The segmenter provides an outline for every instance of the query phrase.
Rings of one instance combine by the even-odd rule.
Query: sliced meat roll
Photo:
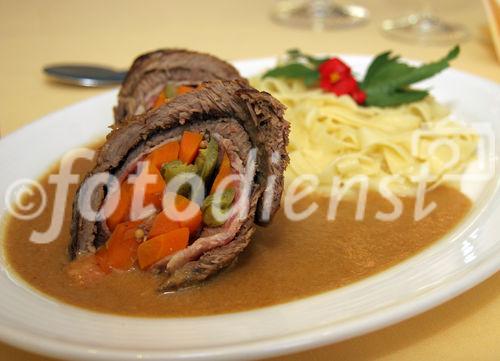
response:
[[[146,271],[163,272],[166,279],[161,291],[172,291],[199,283],[231,264],[250,241],[256,223],[266,225],[279,207],[283,186],[283,174],[289,160],[286,150],[290,125],[283,118],[284,106],[270,95],[251,88],[243,81],[211,81],[198,90],[176,97],[162,107],[139,116],[112,131],[98,153],[95,167],[87,176],[78,190],[74,205],[69,253],[73,260],[97,253],[100,261],[105,263],[105,268],[126,269],[137,260],[136,266]],[[149,212],[136,211],[133,201],[126,207],[122,196],[111,213],[104,212],[116,193],[108,183],[90,187],[90,180],[108,172],[117,179],[123,196],[131,186],[135,191],[146,169],[155,179],[141,190],[145,194],[143,205],[153,205]],[[169,214],[164,201],[169,195],[175,204],[192,205],[195,213],[186,219],[177,219]],[[79,206],[84,198],[89,200],[90,208],[102,212],[95,220],[83,216]],[[188,174],[202,180],[202,186],[182,184],[182,177]],[[173,176],[180,176],[180,187],[174,191],[169,188],[174,182]],[[213,211],[216,204],[223,217],[216,220]],[[126,244],[126,257],[122,249],[113,255],[119,244]],[[136,237],[135,242],[129,242],[128,237]]]
[[[235,68],[225,61],[211,55],[180,49],[162,49],[139,56],[133,63],[123,83],[118,96],[118,104],[114,109],[115,123],[119,124],[131,115],[137,115],[162,104],[168,99],[179,93],[187,92],[202,82],[217,80],[224,80],[243,79]]]

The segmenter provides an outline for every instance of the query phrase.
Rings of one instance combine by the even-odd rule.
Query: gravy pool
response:
[[[414,198],[403,198],[404,212],[397,221],[389,222],[377,221],[374,216],[377,210],[391,212],[392,206],[384,198],[374,193],[369,194],[364,221],[355,221],[355,203],[347,201],[341,203],[335,221],[326,221],[327,200],[318,198],[319,210],[304,221],[294,222],[287,219],[281,210],[268,228],[258,228],[249,247],[244,251],[236,264],[201,286],[171,294],[159,294],[155,291],[161,282],[161,277],[136,270],[123,273],[113,273],[95,284],[85,287],[75,284],[65,271],[69,261],[67,251],[72,200],[76,187],[70,188],[62,232],[56,240],[48,244],[35,244],[29,241],[32,230],[45,231],[50,223],[55,187],[48,183],[48,176],[59,169],[55,166],[40,181],[48,194],[48,210],[34,220],[26,221],[10,218],[6,220],[4,242],[8,264],[23,280],[36,289],[60,301],[96,311],[134,316],[167,317],[209,315],[247,310],[291,301],[338,288],[379,272],[414,255],[444,236],[460,222],[471,208],[471,201],[459,191],[448,187],[441,187],[426,194],[426,204],[434,200],[438,206],[429,216],[418,222],[413,219]],[[74,164],[73,173],[84,174],[91,166],[91,162],[82,160]]]

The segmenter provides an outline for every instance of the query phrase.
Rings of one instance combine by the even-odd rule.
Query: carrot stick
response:
[[[103,272],[107,274],[111,272],[111,268],[108,262],[108,252],[107,247],[103,246],[98,249],[98,250],[95,255],[96,260],[98,265]]]
[[[155,101],[152,109],[156,109],[160,107],[161,106],[166,103],[167,99],[165,93],[162,91],[158,96]]]
[[[135,237],[135,231],[142,222],[139,221],[120,223],[113,232],[106,245],[107,253],[107,264],[112,268],[123,270],[127,270],[131,268],[137,258],[138,241]]]
[[[199,205],[180,195],[174,194],[174,204],[175,208],[166,208],[154,218],[153,224],[149,232],[148,237],[150,239],[162,234],[166,233],[174,229],[185,227],[189,229],[191,235],[196,234],[198,231],[202,223],[202,213]],[[174,215],[174,211],[183,212],[190,206],[196,207],[193,215],[185,219],[179,220]]]
[[[109,216],[106,221],[108,227],[112,232],[118,224],[128,219],[129,216],[130,206],[132,199],[132,187],[127,182],[122,182],[120,186],[120,190],[118,204],[112,214],[108,215],[110,210],[109,209],[114,202],[118,196],[118,192],[114,192],[108,195],[107,199],[104,204],[104,213]]]
[[[155,218],[152,226],[148,234],[148,239],[150,239],[162,234],[163,234],[180,227],[179,223],[170,219],[164,212],[160,212]]]
[[[178,141],[174,141],[165,144],[152,152],[147,158],[157,169],[161,169],[163,164],[178,159],[179,150],[180,146]]]
[[[142,270],[150,266],[171,254],[187,247],[189,238],[189,228],[179,228],[158,236],[142,243],[138,248],[137,252],[139,265]]]
[[[136,194],[141,194],[138,192],[144,192],[144,201],[143,205],[146,206],[153,204],[157,209],[161,209],[161,201],[164,189],[166,185],[158,169],[149,161],[146,167],[145,165],[135,180],[133,185],[133,189]],[[147,182],[146,176],[154,176],[154,182],[150,183]],[[135,214],[137,216],[132,210],[131,214]]]
[[[195,158],[198,152],[200,143],[203,137],[201,133],[197,132],[193,132],[185,131],[182,136],[180,144],[179,157],[181,161],[187,164],[191,164]]]
[[[193,202],[181,195],[176,195],[175,202],[176,207],[179,212],[183,212],[190,206],[196,206],[196,211],[193,216],[179,221],[180,227],[187,227],[189,230],[191,235],[196,234],[200,227],[202,222],[202,213],[200,208],[197,204]],[[167,214],[168,216],[168,210],[166,210]]]
[[[180,95],[191,92],[195,90],[195,88],[190,86],[180,85],[177,89],[176,91],[177,95]]]
[[[222,181],[228,176],[232,173],[230,161],[228,156],[226,152],[224,152],[223,159],[219,169],[219,171],[212,185],[210,193],[211,194],[215,192]],[[225,188],[229,188],[232,184],[232,181],[231,183]]]

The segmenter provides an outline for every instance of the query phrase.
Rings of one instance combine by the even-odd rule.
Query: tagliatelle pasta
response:
[[[357,105],[349,96],[336,96],[318,89],[308,88],[299,80],[254,77],[250,83],[258,89],[269,92],[287,106],[286,118],[291,124],[290,144],[288,149],[291,161],[286,173],[288,182],[302,174],[312,174],[317,176],[319,180],[318,192],[329,194],[333,181],[337,176],[342,183],[358,175],[368,175],[370,187],[376,190],[384,176],[400,176],[391,181],[390,188],[399,195],[411,195],[415,193],[420,175],[427,174],[430,180],[428,187],[434,187],[446,180],[445,175],[460,175],[475,156],[478,138],[474,131],[463,124],[449,118],[449,110],[430,97],[418,102],[391,108],[365,107]]]

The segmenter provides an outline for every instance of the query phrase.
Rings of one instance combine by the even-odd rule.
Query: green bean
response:
[[[227,214],[234,199],[235,195],[235,191],[231,188],[232,189],[226,189],[218,199],[216,199],[215,194],[213,194],[205,198],[202,205],[203,216],[203,220],[204,224],[210,227],[217,227],[223,224],[227,218]],[[214,214],[214,209],[218,209],[221,214],[223,219],[217,219]]]

